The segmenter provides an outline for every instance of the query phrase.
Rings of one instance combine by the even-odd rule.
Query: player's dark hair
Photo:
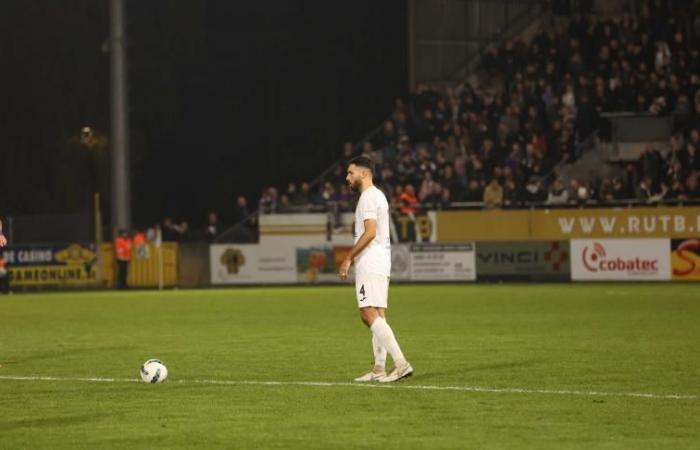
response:
[[[360,167],[364,167],[368,169],[373,173],[374,171],[374,164],[371,158],[365,155],[361,155],[352,159],[348,162],[348,166],[352,164]]]

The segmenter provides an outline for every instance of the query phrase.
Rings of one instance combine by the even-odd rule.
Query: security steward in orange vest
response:
[[[127,289],[127,283],[128,267],[132,252],[132,240],[129,236],[126,230],[120,230],[119,236],[116,239],[115,246],[117,265],[117,289]]]

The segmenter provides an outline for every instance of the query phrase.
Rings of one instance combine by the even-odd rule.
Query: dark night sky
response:
[[[208,209],[216,209],[226,217],[238,193],[244,193],[254,202],[262,185],[282,186],[289,180],[312,179],[337,158],[340,142],[360,138],[388,115],[394,99],[407,93],[406,5],[404,0],[339,2],[302,1],[150,0],[127,1],[133,208],[135,225],[147,224],[168,215],[200,223]],[[36,214],[87,210],[92,186],[106,188],[108,155],[83,149],[76,140],[81,126],[88,125],[103,133],[109,133],[109,60],[105,45],[108,35],[107,0],[4,0],[0,18],[0,102],[0,206],[5,214]]]

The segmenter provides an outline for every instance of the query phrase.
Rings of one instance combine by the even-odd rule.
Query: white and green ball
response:
[[[161,383],[166,380],[168,373],[167,367],[160,360],[156,359],[148,359],[141,367],[140,372],[141,378],[144,382],[149,383]]]

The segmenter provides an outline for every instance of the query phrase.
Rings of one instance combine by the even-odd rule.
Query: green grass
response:
[[[111,448],[346,448],[350,449],[585,448],[700,448],[700,298],[698,286],[688,284],[494,285],[393,286],[388,319],[416,373],[414,377],[389,389],[350,386],[266,385],[216,385],[192,383],[187,380],[309,381],[348,382],[371,364],[370,332],[360,323],[351,287],[244,289],[122,293],[104,292],[29,294],[0,297],[0,377],[27,376],[137,378],[140,364],[151,356],[163,359],[171,373],[161,386],[127,382],[31,381],[0,379],[0,449]],[[406,389],[401,386],[448,386],[585,391],[693,395],[691,399],[646,398],[548,393],[482,392]]]

